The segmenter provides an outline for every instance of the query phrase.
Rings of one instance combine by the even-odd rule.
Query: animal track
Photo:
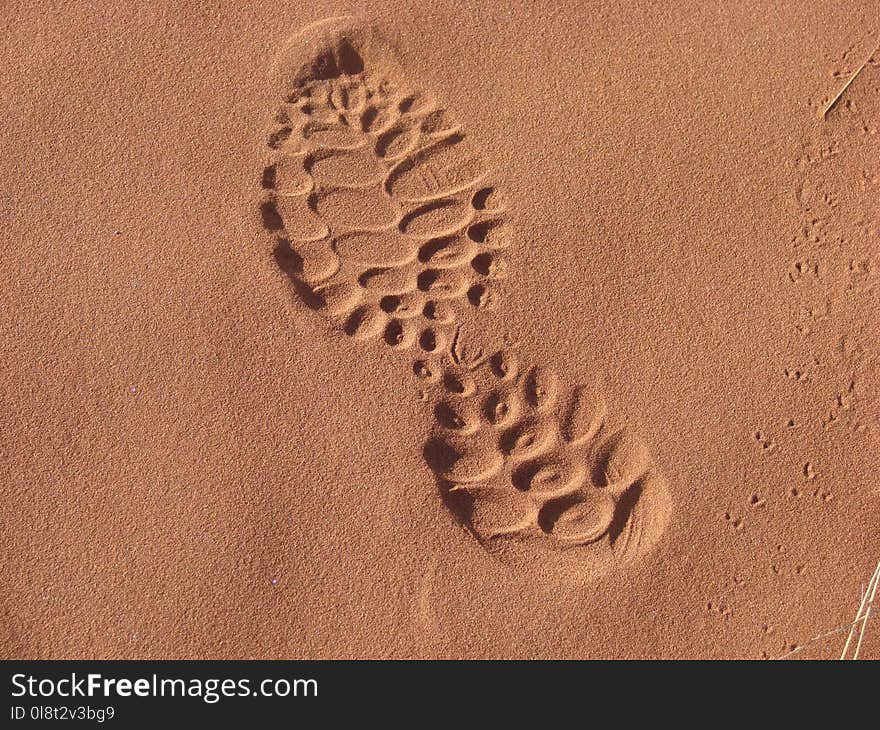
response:
[[[490,302],[492,281],[505,275],[501,253],[512,241],[500,192],[487,180],[486,167],[465,133],[431,94],[405,83],[403,73],[379,33],[350,18],[336,18],[309,26],[281,52],[273,73],[282,99],[266,141],[271,155],[262,175],[261,212],[264,226],[276,235],[275,258],[305,301],[355,340],[378,340],[397,350],[418,349],[412,372],[424,382],[436,423],[423,452],[450,507],[485,547],[524,566],[541,554],[566,563],[580,575],[594,574],[645,553],[655,545],[668,523],[671,507],[668,488],[639,436],[608,418],[604,400],[589,387],[565,387],[549,368],[520,366],[512,350],[486,352],[479,338],[462,332],[462,313]]]

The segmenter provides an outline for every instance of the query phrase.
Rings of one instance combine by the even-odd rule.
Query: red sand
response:
[[[851,622],[880,554],[878,337],[878,15],[871,3],[678,3],[663,9],[618,8],[613,3],[407,3],[385,1],[349,7],[362,21],[343,20],[337,5],[169,3],[99,11],[86,4],[9,8],[3,18],[3,209],[7,244],[2,266],[2,623],[2,658],[733,657],[838,657],[846,632],[807,645],[810,639]],[[860,656],[878,658],[880,631],[869,622]]]

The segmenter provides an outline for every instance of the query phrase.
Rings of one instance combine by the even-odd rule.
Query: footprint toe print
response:
[[[310,289],[330,317],[343,331],[357,339],[377,339],[401,350],[416,346],[428,353],[439,351],[448,341],[456,307],[486,305],[491,281],[500,274],[496,253],[508,244],[501,199],[486,181],[486,166],[464,134],[430,95],[384,75],[367,70],[355,58],[357,51],[341,37],[327,46],[328,58],[317,66],[326,72],[315,78],[300,74],[300,85],[286,89],[267,143],[272,156],[264,171],[264,217],[274,221],[280,245],[292,253],[297,278]],[[346,72],[339,48],[344,48],[352,73]],[[339,72],[327,78],[327,68]]]
[[[577,562],[588,573],[600,564],[609,569],[646,553],[658,542],[672,514],[668,485],[653,463],[647,446],[637,434],[612,422],[604,399],[591,387],[564,384],[550,367],[521,365],[513,349],[487,353],[478,333],[462,333],[461,312],[491,302],[493,281],[507,275],[503,252],[515,239],[505,217],[505,198],[489,179],[485,162],[467,135],[433,95],[409,81],[381,34],[354,18],[342,17],[316,23],[292,38],[280,54],[272,71],[280,100],[267,135],[268,160],[261,174],[263,225],[277,237],[276,258],[309,303],[352,340],[377,342],[412,356],[412,371],[427,387],[435,425],[422,450],[448,505],[480,542],[503,558],[505,545]]]

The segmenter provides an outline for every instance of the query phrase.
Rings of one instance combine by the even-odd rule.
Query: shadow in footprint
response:
[[[324,304],[323,299],[312,291],[310,287],[303,282],[299,276],[302,270],[302,259],[291,247],[287,240],[279,238],[278,242],[273,250],[273,257],[280,270],[286,275],[299,298],[312,310],[319,310]]]
[[[542,531],[547,534],[551,533],[555,524],[562,514],[579,502],[580,498],[576,495],[573,495],[559,499],[551,500],[544,504],[539,513],[538,519],[538,523]]]
[[[642,495],[643,487],[642,480],[635,483],[623,494],[619,498],[617,502],[611,524],[608,530],[608,535],[612,543],[616,542],[622,533]]]
[[[283,220],[278,212],[276,204],[274,200],[264,200],[260,206],[260,213],[263,227],[267,230],[276,233],[284,230],[284,224]]]
[[[437,487],[444,502],[459,523],[472,532],[473,497],[465,491],[452,491],[453,483],[439,476],[451,466],[459,455],[439,438],[429,438],[423,448],[423,458],[434,474]]]

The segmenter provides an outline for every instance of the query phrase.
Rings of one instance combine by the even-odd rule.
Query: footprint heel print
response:
[[[442,378],[435,406],[435,425],[424,454],[434,472],[442,494],[455,514],[490,551],[517,563],[532,563],[539,557],[553,560],[562,555],[586,573],[599,574],[650,552],[660,539],[671,517],[672,505],[668,485],[653,462],[648,447],[636,433],[610,419],[605,401],[595,388],[582,385],[564,386],[550,369],[538,365],[520,369],[512,352],[500,351],[474,365],[453,362]]]

